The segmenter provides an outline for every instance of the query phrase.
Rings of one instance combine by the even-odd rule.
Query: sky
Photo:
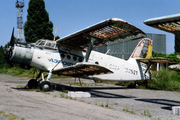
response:
[[[44,0],[45,2],[46,11],[49,13],[49,18],[53,23],[53,35],[57,27],[57,34],[61,38],[75,32],[97,23],[106,19],[113,18],[120,18],[126,21],[139,28],[146,33],[162,34],[166,34],[166,54],[174,53],[174,41],[175,37],[172,33],[168,33],[148,26],[143,23],[146,19],[152,18],[170,15],[176,14],[180,13],[180,0]],[[15,32],[14,36],[17,37],[17,9],[15,5],[16,0],[0,0],[0,45],[4,46],[8,42],[10,41],[11,36],[13,27],[15,27]],[[27,14],[28,4],[30,0],[24,0],[25,4],[23,11],[23,22],[27,21]],[[24,1],[20,0],[18,1]]]

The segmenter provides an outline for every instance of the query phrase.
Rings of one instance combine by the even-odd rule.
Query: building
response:
[[[120,58],[124,59],[128,59],[135,48],[140,40],[144,39],[142,38],[135,40],[117,44],[108,46],[104,46],[97,48],[93,49],[96,51],[100,51],[99,52],[105,53],[109,50],[110,51],[106,54],[110,55]],[[146,33],[147,37],[148,38],[152,39],[154,42],[153,47],[153,51],[157,53],[161,53],[166,54],[166,35],[164,34],[158,34]]]

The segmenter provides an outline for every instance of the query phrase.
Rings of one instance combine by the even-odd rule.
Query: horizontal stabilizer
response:
[[[150,62],[153,63],[176,63],[174,61],[167,58],[157,57],[153,58],[138,58],[135,60],[146,63]]]
[[[62,38],[57,40],[57,43],[74,49],[87,50],[88,47],[92,37],[97,40],[94,44],[92,48],[97,47],[104,45],[110,45],[118,43],[132,40],[140,38],[147,36],[146,35],[143,31],[127,22],[121,19],[117,18],[110,18],[112,19],[108,19],[96,24],[86,28],[74,33]]]
[[[78,63],[75,65],[74,65],[67,67],[57,70],[56,69],[53,73],[60,75],[64,75],[68,76],[77,77],[83,76],[94,75],[104,74],[113,73],[112,71],[102,66],[96,65],[98,64],[94,64],[83,62],[85,63]]]

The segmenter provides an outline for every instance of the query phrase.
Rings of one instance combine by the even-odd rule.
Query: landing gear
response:
[[[138,89],[139,87],[139,86],[135,81],[134,83],[130,83],[127,87],[128,88],[134,88]]]
[[[135,88],[138,89],[139,87],[139,86],[136,82],[135,84]]]
[[[51,87],[51,83],[48,81],[47,80],[49,80],[51,76],[48,75],[44,77],[44,75],[43,77],[43,73],[41,70],[40,72],[37,76],[36,79],[33,79],[29,80],[29,81],[27,85],[28,88],[31,89],[36,89],[39,85],[40,90],[45,91],[43,92],[47,92],[50,91]],[[41,76],[42,76],[42,79],[40,80],[37,79]],[[48,78],[45,82],[45,79],[43,78],[45,78],[48,77]]]
[[[43,81],[40,85],[40,89],[45,92],[46,92],[50,91],[51,87],[51,83],[47,81]]]
[[[30,80],[29,80],[27,85],[29,89],[33,89],[37,88],[38,84],[37,80],[36,79],[32,79]]]

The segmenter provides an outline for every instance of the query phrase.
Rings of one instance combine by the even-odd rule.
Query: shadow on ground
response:
[[[118,87],[112,87],[96,86],[81,87],[79,86],[71,86],[62,84],[52,83],[52,91],[55,90],[63,92],[72,91],[84,91],[89,92],[91,93],[91,97],[98,98],[136,98],[133,96],[127,96],[111,93],[104,91],[106,90],[113,90],[118,89],[116,90],[123,89],[128,89],[125,87],[120,86]],[[18,88],[12,87],[12,89],[23,90],[27,91],[31,91],[33,89],[23,88]],[[97,91],[99,90],[105,90],[103,91]],[[38,89],[35,90],[38,91]]]
[[[134,100],[145,102],[153,103],[162,105],[166,105],[166,107],[160,107],[163,109],[168,110],[172,110],[172,107],[175,106],[180,106],[180,101],[171,100],[165,99],[136,99]]]

